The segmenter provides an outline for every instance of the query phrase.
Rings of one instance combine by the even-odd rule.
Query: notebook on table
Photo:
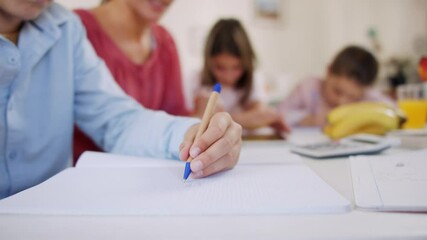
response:
[[[69,168],[40,184],[22,192],[0,201],[0,213],[16,214],[69,215],[259,215],[317,213],[342,213],[350,210],[350,203],[328,185],[309,168],[301,164],[261,165],[238,165],[233,169],[202,179],[190,180],[185,183],[181,182],[185,163],[171,160],[145,159],[140,159],[140,164],[134,163],[139,159],[115,155],[99,154],[84,154],[76,168]],[[102,164],[102,160],[106,160],[106,164]],[[152,164],[158,160],[158,164]]]
[[[354,157],[350,160],[354,194],[357,208],[372,210],[383,211],[425,212],[427,212],[427,149],[424,150],[401,153],[395,155],[363,156]]]

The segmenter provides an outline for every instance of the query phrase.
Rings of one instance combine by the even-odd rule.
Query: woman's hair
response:
[[[252,90],[256,56],[248,36],[241,23],[237,19],[220,19],[213,27],[208,35],[204,51],[204,66],[202,72],[202,85],[208,85],[210,86],[216,83],[216,79],[211,70],[212,68],[212,58],[220,54],[226,53],[234,56],[240,59],[242,65],[244,70],[242,75],[235,86],[236,89],[242,89],[244,93],[239,101],[241,105],[245,105],[249,97]]]
[[[356,46],[348,46],[338,53],[334,59],[331,65],[329,70],[332,74],[340,76],[344,76],[354,80],[359,84],[363,86],[369,86],[373,85],[378,71],[378,63],[374,56],[368,51],[360,47]]]
[[[100,2],[101,5],[106,3],[110,0],[101,0],[101,4]]]

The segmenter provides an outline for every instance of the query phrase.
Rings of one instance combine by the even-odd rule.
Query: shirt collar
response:
[[[27,22],[37,28],[38,30],[43,32],[45,34],[49,35],[58,36],[60,32],[59,27],[60,25],[64,23],[69,19],[71,14],[69,12],[59,5],[55,3],[52,3],[41,15],[34,20]]]
[[[62,35],[61,25],[64,24],[73,16],[71,12],[62,7],[56,3],[52,3],[39,17],[34,20],[25,22],[22,28],[18,42],[18,47],[21,53],[23,63],[30,70],[54,45]]]
[[[23,23],[25,24],[29,24],[36,29],[44,34],[49,35],[56,39],[60,36],[59,26],[64,23],[69,19],[71,14],[66,10],[62,7],[56,3],[52,3],[49,7],[42,12],[36,19],[29,21]],[[0,36],[0,40],[6,41],[6,39],[2,36]]]

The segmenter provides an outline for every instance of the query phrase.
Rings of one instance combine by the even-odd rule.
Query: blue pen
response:
[[[213,88],[213,90],[210,96],[206,107],[198,130],[196,134],[194,142],[195,140],[196,142],[205,131],[215,110],[216,103],[218,98],[221,91],[221,85],[217,83]],[[185,181],[186,181],[191,173],[191,171],[190,164],[193,159],[190,155],[186,163],[185,168],[183,179]]]

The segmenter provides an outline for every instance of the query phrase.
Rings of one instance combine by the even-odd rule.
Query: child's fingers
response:
[[[290,133],[291,131],[291,130],[287,123],[285,121],[284,122],[282,118],[280,118],[279,123],[278,123],[282,132]]]

